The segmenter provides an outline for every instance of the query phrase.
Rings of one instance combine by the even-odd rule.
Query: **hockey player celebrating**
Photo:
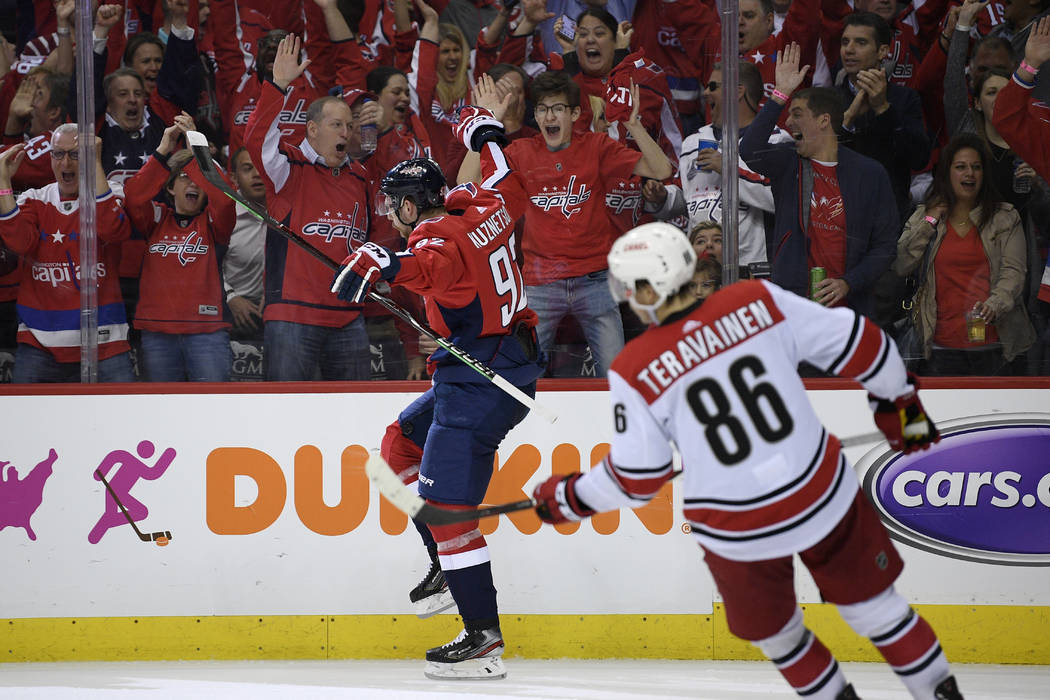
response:
[[[364,244],[345,260],[331,290],[350,303],[362,303],[371,287],[381,280],[424,296],[430,326],[532,397],[544,365],[535,336],[536,315],[527,307],[523,278],[514,257],[514,224],[527,203],[522,186],[506,187],[520,177],[503,167],[479,186],[466,183],[445,194],[445,178],[437,164],[427,159],[411,159],[392,168],[382,180],[378,213],[387,215],[394,227],[408,238],[407,251],[399,253],[372,243]],[[435,384],[408,407],[388,429],[382,444],[383,457],[408,484],[418,475],[419,494],[429,502],[470,508],[481,504],[492,474],[495,451],[507,432],[524,418],[529,409],[441,349],[428,358]],[[466,627],[452,642],[426,651],[426,676],[432,678],[503,678],[506,674],[501,658],[504,649],[488,550],[476,519],[462,524],[431,527],[420,532],[441,569],[432,571],[411,597],[440,594],[445,580]],[[502,128],[489,125],[490,132],[502,134]]]
[[[868,391],[876,422],[893,448],[907,452],[926,448],[940,437],[918,398],[916,380],[907,374],[894,343],[874,324],[847,308],[828,309],[763,281],[739,282],[699,301],[689,289],[696,255],[683,235],[669,224],[653,223],[635,228],[615,242],[609,255],[610,282],[617,297],[653,326],[619,353],[608,373],[615,428],[609,455],[587,474],[555,475],[534,489],[538,515],[548,523],[576,521],[601,511],[645,505],[673,475],[671,441],[676,445],[683,463],[684,512],[724,601],[730,631],[760,648],[798,694],[817,700],[846,700],[857,697],[831,653],[805,625],[795,596],[792,557],[797,553],[812,575],[824,599],[837,605],[842,616],[857,633],[869,637],[915,698],[949,700],[962,698],[934,632],[893,587],[904,564],[840,450],[840,442],[820,424],[795,368],[802,360],[838,375],[857,379]]]

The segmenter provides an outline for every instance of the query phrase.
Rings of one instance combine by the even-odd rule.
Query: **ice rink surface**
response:
[[[150,699],[213,698],[223,700],[286,700],[344,698],[388,700],[469,700],[502,697],[536,700],[637,700],[658,699],[751,700],[794,697],[771,664],[763,662],[606,660],[543,660],[507,658],[508,678],[500,681],[434,682],[423,677],[423,661],[330,660],[322,661],[0,663],[0,700],[87,698]],[[1033,700],[1050,698],[1050,666],[963,665],[953,667],[967,700]],[[843,669],[863,700],[907,700],[909,696],[886,665],[870,663],[844,663]]]

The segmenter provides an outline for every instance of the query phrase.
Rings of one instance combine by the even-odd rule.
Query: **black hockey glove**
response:
[[[908,379],[913,388],[908,393],[892,401],[879,398],[869,394],[869,404],[874,412],[874,419],[877,426],[885,435],[891,448],[906,453],[927,449],[929,445],[940,441],[940,434],[932,420],[928,417],[922,404],[918,397],[918,378],[909,372]]]

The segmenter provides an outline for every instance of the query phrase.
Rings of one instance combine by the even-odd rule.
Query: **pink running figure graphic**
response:
[[[6,461],[0,461],[0,531],[9,526],[23,528],[31,541],[36,541],[36,536],[29,521],[42,502],[44,484],[52,473],[54,463],[57,458],[57,453],[52,447],[47,458],[36,465],[24,479],[19,480],[17,470]]]
[[[130,495],[130,490],[139,478],[154,480],[162,476],[177,454],[173,448],[167,448],[158,458],[155,465],[151,467],[143,461],[153,456],[155,448],[152,442],[143,439],[137,446],[138,457],[125,450],[115,450],[106,455],[93,474],[93,478],[100,481],[99,473],[105,477],[112,467],[121,466],[107,481],[126,509],[131,521],[140,521],[148,517],[148,508]],[[90,543],[96,544],[110,528],[128,523],[112,495],[106,490],[106,510],[87,536]]]

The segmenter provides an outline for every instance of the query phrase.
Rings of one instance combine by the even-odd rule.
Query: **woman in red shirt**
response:
[[[207,183],[188,150],[179,151],[169,158],[183,132],[194,129],[193,120],[184,112],[164,131],[161,142],[146,164],[124,184],[126,208],[136,229],[146,234],[147,247],[141,275],[141,293],[134,324],[141,332],[142,357],[140,362],[148,381],[229,381],[232,362],[221,272],[220,245],[225,252],[235,221],[234,203]],[[165,203],[153,199],[160,193]]]
[[[1027,266],[1025,240],[1021,220],[1013,206],[1005,202],[986,177],[990,156],[982,139],[974,134],[962,134],[953,139],[942,151],[926,201],[910,218],[899,241],[894,269],[901,275],[911,274],[922,265],[925,277],[917,295],[913,315],[926,361],[923,373],[936,375],[981,375],[1012,374],[1010,363],[1033,344],[1035,333],[1021,301]]]

